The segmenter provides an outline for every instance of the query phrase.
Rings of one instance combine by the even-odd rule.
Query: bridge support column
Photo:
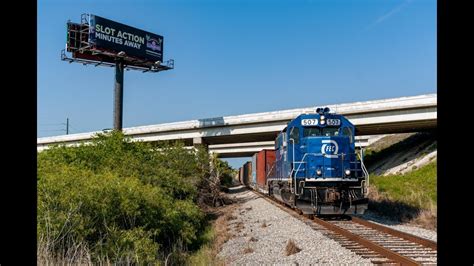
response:
[[[197,150],[202,152],[207,153],[210,155],[211,155],[209,152],[209,147],[207,143],[206,144],[202,137],[195,137],[197,138],[193,138],[192,143],[193,141],[193,147]],[[209,163],[209,169],[212,169],[212,160],[210,160]],[[203,149],[197,149],[201,147],[205,149],[201,150]]]
[[[207,151],[208,149],[208,144],[206,143],[205,142],[202,137],[195,137],[197,138],[193,138],[193,146],[195,147],[199,146],[204,147]]]
[[[204,140],[203,142],[203,138],[199,137],[195,137],[197,138],[193,138],[193,146],[200,145],[205,145]]]

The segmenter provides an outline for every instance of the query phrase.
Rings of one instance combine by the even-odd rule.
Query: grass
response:
[[[418,208],[425,209],[430,209],[432,206],[437,204],[437,168],[436,161],[433,161],[425,166],[405,174],[401,175],[377,176],[370,176],[370,183],[375,186],[380,194],[393,201],[399,201]]]
[[[437,162],[434,161],[422,167],[403,175],[373,176],[370,177],[371,188],[369,196],[371,201],[369,208],[381,215],[404,222],[408,222],[419,225],[428,229],[436,230],[437,224]]]
[[[223,244],[229,240],[231,236],[229,232],[228,222],[237,218],[232,214],[235,209],[235,205],[223,208],[220,213],[221,213],[213,223],[208,227],[203,235],[204,244],[195,252],[189,255],[186,260],[186,265],[219,266],[226,265],[225,261],[217,257],[217,255],[220,251]]]
[[[187,264],[190,265],[223,265],[223,264],[216,261],[214,256],[215,254],[213,246],[213,240],[215,239],[216,235],[216,230],[211,225],[206,231],[203,237],[207,239],[207,243],[203,244],[200,249],[189,256],[187,260]]]
[[[84,243],[73,244],[73,248],[70,248],[66,254],[59,254],[54,252],[51,242],[47,240],[40,238],[37,242],[38,247],[37,250],[37,265],[93,265],[91,258],[90,252]],[[101,264],[110,265],[105,261],[100,261]]]
[[[298,247],[295,242],[291,239],[287,242],[287,245],[285,249],[285,252],[286,256],[289,256],[297,253],[301,251],[301,248]]]

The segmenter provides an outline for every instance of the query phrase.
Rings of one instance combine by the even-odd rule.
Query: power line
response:
[[[57,126],[64,125],[67,127],[64,129],[46,129],[42,129],[39,131],[56,131],[54,132],[61,131],[65,131],[67,135],[68,133],[69,135],[69,118],[66,118],[66,123],[51,123],[39,124],[39,126]]]
[[[78,132],[83,130],[80,130],[75,127],[74,127],[70,124],[69,123],[69,127],[72,128],[77,132]]]
[[[71,128],[76,133],[80,132],[84,132],[85,131],[81,129],[74,126],[70,123],[69,118],[67,118],[66,123],[52,123],[38,124],[39,127],[48,126],[65,126],[65,128],[63,129],[56,129],[58,130],[50,129],[38,129],[41,131],[65,131],[67,135],[68,134],[71,133]]]
[[[61,125],[65,123],[50,123],[48,124],[37,124],[40,126],[50,126]]]
[[[41,130],[41,129],[38,131],[66,131],[64,129],[54,130],[47,130],[49,129],[43,130],[45,129]]]
[[[74,130],[78,132],[83,131],[85,130],[79,129],[76,127],[72,125],[73,124],[69,122],[69,127],[74,129]]]

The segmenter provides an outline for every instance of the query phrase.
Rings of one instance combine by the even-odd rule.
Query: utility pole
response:
[[[122,58],[118,58],[116,61],[115,68],[115,76],[114,99],[114,130],[118,130],[121,131],[122,129],[123,105],[123,91],[124,69],[124,62]]]
[[[69,118],[67,118],[66,127],[66,133],[68,136],[69,130]]]

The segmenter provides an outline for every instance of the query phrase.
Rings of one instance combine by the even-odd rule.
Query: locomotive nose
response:
[[[345,171],[349,168],[343,164],[345,159],[342,154],[347,154],[348,150],[348,145],[347,138],[340,136],[326,136],[328,137],[312,138],[308,138],[305,143],[306,153],[313,156],[307,156],[304,160],[306,164],[306,175],[309,177],[314,177],[318,178],[321,177],[325,178],[330,177],[336,177],[338,178],[347,176],[346,175]]]

